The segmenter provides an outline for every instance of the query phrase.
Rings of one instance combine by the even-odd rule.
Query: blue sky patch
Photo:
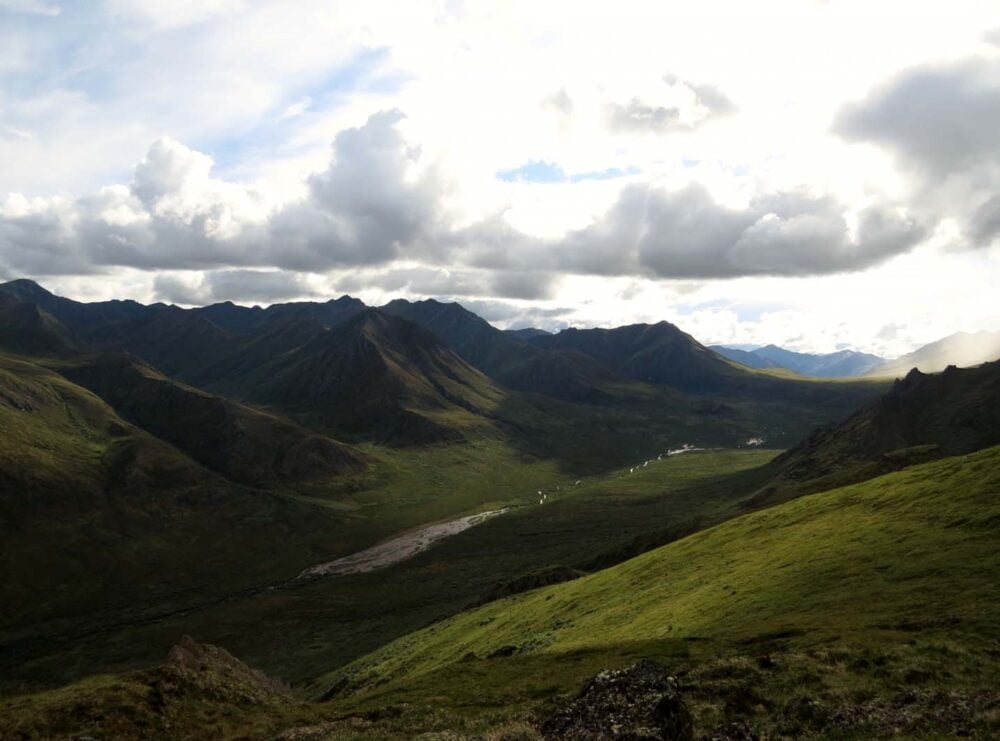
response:
[[[533,160],[516,168],[498,171],[496,177],[505,182],[523,182],[544,184],[565,183],[574,183],[589,180],[606,180],[640,173],[640,169],[634,166],[623,169],[615,167],[602,170],[568,174],[558,164],[542,160]]]

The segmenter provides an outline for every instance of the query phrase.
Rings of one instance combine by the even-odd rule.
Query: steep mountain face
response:
[[[105,326],[90,334],[92,345],[107,350],[123,350],[134,355],[167,374],[180,379],[187,380],[236,351],[244,340],[194,312],[171,306],[147,313],[127,321]]]
[[[576,350],[546,349],[524,341],[524,335],[518,337],[497,329],[484,320],[455,303],[443,303],[432,300],[413,302],[395,300],[383,307],[382,311],[412,321],[429,331],[454,350],[462,359],[509,388],[546,394],[569,400],[583,400],[603,397],[606,384],[624,380],[604,364]],[[529,338],[536,339],[547,336],[543,333]]]
[[[653,325],[640,324],[611,329],[566,329],[555,335],[531,338],[530,343],[536,347],[573,351],[585,354],[606,364],[627,378],[657,384],[664,384],[690,391],[707,391],[721,388],[740,373],[739,369],[703,346],[676,327],[666,322]]]
[[[774,483],[757,498],[758,504],[789,487],[812,491],[856,481],[943,455],[963,454],[1000,443],[1000,361],[969,369],[949,368],[939,374],[927,375],[913,369],[904,379],[896,381],[888,393],[857,411],[840,424],[817,431],[802,443],[776,458],[769,466],[775,471]]]
[[[913,352],[870,369],[869,374],[873,376],[904,377],[913,367],[924,373],[940,372],[950,365],[961,367],[969,367],[1000,359],[1000,332],[985,332],[971,333],[960,332],[924,346]]]
[[[873,368],[885,362],[883,358],[870,354],[849,350],[845,350],[827,354],[814,354],[794,352],[774,345],[769,345],[755,350],[752,354],[804,376],[833,378],[864,375]]]
[[[73,382],[91,390],[113,407],[122,417],[183,451],[197,462],[237,483],[259,486],[325,478],[364,467],[364,456],[324,436],[312,433],[288,421],[174,382],[143,363],[123,354],[112,354],[62,368],[62,374]]]
[[[326,331],[294,349],[253,368],[239,378],[228,377],[225,383],[243,398],[274,406],[350,434],[367,436],[377,440],[402,443],[458,438],[461,427],[482,423],[481,415],[489,413],[504,395],[490,380],[461,359],[430,333],[405,320],[370,309],[335,328]]]
[[[780,364],[774,361],[756,354],[754,352],[720,345],[710,345],[709,349],[726,358],[749,368],[756,369],[768,369],[783,368]]]
[[[24,303],[4,294],[0,294],[0,349],[21,355],[57,357],[72,354],[81,350],[80,344],[56,319],[33,303]]]

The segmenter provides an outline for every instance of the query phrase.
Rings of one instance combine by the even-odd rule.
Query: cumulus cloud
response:
[[[353,292],[376,289],[386,292],[404,292],[411,295],[432,297],[449,296],[453,297],[490,296],[505,298],[534,300],[549,299],[554,295],[558,280],[556,276],[546,272],[438,268],[424,265],[411,266],[385,269],[354,270],[334,283],[338,291]]]
[[[155,277],[153,286],[156,299],[167,302],[189,305],[202,305],[223,301],[272,303],[288,299],[310,297],[318,295],[302,275],[285,271],[247,270],[221,270],[185,275],[162,273]]]
[[[838,116],[835,126],[837,133],[851,141],[870,143],[888,149],[912,176],[916,185],[918,207],[936,219],[955,218],[962,226],[969,246],[990,245],[1000,231],[1000,204],[994,194],[1000,168],[1000,58],[968,58],[954,63],[923,66],[909,70],[890,80],[861,102],[847,107]]]
[[[656,96],[653,101],[638,94],[623,102],[610,102],[607,107],[607,117],[610,128],[615,131],[661,133],[692,131],[714,118],[726,115],[735,111],[735,105],[722,91],[712,85],[692,83],[672,75],[665,75],[662,80],[663,84],[649,91],[649,96]]]
[[[727,278],[750,275],[813,275],[863,269],[911,247],[925,235],[924,229],[907,213],[882,205],[873,205],[861,211],[854,235],[848,225],[846,207],[832,198],[790,193],[771,194],[755,199],[746,208],[736,209],[719,204],[704,187],[692,185],[674,192],[641,185],[627,186],[609,212],[594,224],[571,235],[560,251],[564,260],[580,272],[620,275],[643,271],[662,278]]]
[[[0,207],[0,269],[27,274],[81,274],[120,266],[148,270],[207,271],[203,280],[165,278],[156,288],[162,297],[189,304],[194,297],[264,301],[302,294],[307,285],[260,269],[284,270],[290,275],[364,268],[371,286],[426,295],[491,296],[530,300],[550,299],[563,274],[630,275],[664,278],[728,278],[750,275],[815,275],[863,269],[910,248],[925,235],[925,228],[902,208],[877,201],[853,211],[832,197],[791,192],[763,193],[741,208],[725,206],[698,184],[672,190],[638,182],[625,186],[607,212],[589,225],[558,238],[538,238],[514,228],[501,212],[459,227],[444,206],[450,194],[448,182],[401,133],[402,113],[392,110],[373,114],[364,125],[340,131],[335,137],[329,166],[305,180],[304,196],[284,204],[269,203],[255,188],[215,177],[212,158],[171,139],[157,140],[137,165],[130,184],[107,187],[82,198],[31,199],[11,195]],[[981,212],[980,231],[997,229],[996,205]],[[360,275],[340,281],[341,290],[361,290]]]
[[[868,99],[841,112],[835,129],[848,139],[870,141],[889,147],[908,165],[919,168],[936,177],[947,176],[963,172],[977,165],[985,158],[994,162],[1000,157],[1000,142],[996,133],[1000,124],[1000,59],[972,59],[948,65],[923,67],[907,71],[873,93]]]
[[[290,206],[275,214],[269,226],[269,238],[277,253],[273,257],[302,268],[326,268],[338,265],[374,264],[391,260],[434,235],[440,217],[441,201],[445,191],[442,181],[433,170],[417,172],[421,151],[407,143],[396,125],[404,118],[401,112],[394,110],[373,114],[364,126],[345,130],[337,135],[333,145],[334,156],[329,169],[309,178],[309,196],[304,202]]]
[[[10,268],[32,274],[71,274],[110,265],[152,269],[183,269],[234,266],[265,266],[299,270],[327,269],[337,266],[384,263],[402,254],[436,229],[441,192],[440,182],[431,174],[413,174],[421,153],[407,144],[396,127],[402,114],[392,111],[374,114],[364,126],[344,130],[337,135],[329,168],[309,178],[306,198],[278,207],[269,206],[253,188],[214,178],[211,158],[168,138],[155,142],[135,169],[131,185],[106,187],[96,194],[75,199],[30,200],[11,195],[0,209],[0,259]]]

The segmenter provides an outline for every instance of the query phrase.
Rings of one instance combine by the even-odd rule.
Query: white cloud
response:
[[[516,0],[501,5],[375,0],[365,3],[111,0],[99,5],[57,4],[6,0],[0,8],[23,10],[0,28],[0,194],[23,193],[0,202],[0,273],[46,276],[82,295],[153,296],[152,270],[171,270],[163,280],[191,296],[214,297],[210,276],[234,275],[232,296],[240,292],[242,270],[293,275],[281,290],[332,290],[348,271],[369,278],[371,295],[444,293],[500,303],[490,311],[526,319],[533,301],[540,321],[611,322],[661,317],[699,296],[716,304],[681,316],[701,327],[767,334],[740,312],[777,294],[786,307],[767,313],[768,326],[817,346],[844,341],[852,329],[832,330],[838,293],[871,289],[873,277],[899,284],[891,271],[918,264],[932,275],[947,275],[967,258],[948,248],[977,243],[982,274],[965,273],[940,300],[988,324],[990,312],[969,304],[968,292],[990,287],[1000,213],[994,187],[1000,166],[992,141],[997,49],[983,31],[1000,27],[1000,11],[973,0],[955,0],[944,15],[927,3],[773,0],[764,4],[621,1],[612,5]],[[880,307],[873,298],[865,310],[885,321],[853,316],[858,344],[870,343],[886,325],[905,327],[922,305],[905,291]],[[495,173],[545,161],[567,175],[562,183],[500,182]],[[849,100],[855,107],[853,141],[842,140],[832,125]],[[902,130],[897,108],[914,99],[923,136]],[[907,282],[929,288],[923,277],[906,272]],[[90,270],[114,278],[86,282]],[[943,311],[956,328],[965,319]]]
[[[0,11],[6,10],[33,15],[54,17],[61,13],[61,9],[58,4],[51,2],[45,2],[41,0],[0,0]]]

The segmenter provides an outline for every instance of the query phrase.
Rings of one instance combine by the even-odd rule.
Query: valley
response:
[[[0,734],[61,735],[80,727],[128,739],[168,721],[194,739],[209,725],[228,738],[253,718],[255,737],[316,726],[319,737],[381,738],[444,730],[471,734],[510,726],[533,738],[541,718],[595,672],[654,657],[680,675],[700,729],[741,722],[780,736],[802,728],[821,736],[877,726],[906,675],[923,672],[920,686],[977,710],[954,711],[978,733],[989,727],[989,682],[996,676],[994,587],[1000,362],[896,378],[812,378],[734,363],[668,323],[518,336],[498,330],[457,304],[396,301],[376,309],[353,299],[249,308],[229,304],[189,309],[131,302],[81,303],[59,297],[28,281],[0,284],[0,523],[3,537],[0,637]],[[802,681],[825,710],[821,720],[781,715],[800,698]],[[153,707],[141,701],[154,686],[171,688]],[[917,715],[929,733],[951,721]],[[941,670],[944,655],[962,671]]]

